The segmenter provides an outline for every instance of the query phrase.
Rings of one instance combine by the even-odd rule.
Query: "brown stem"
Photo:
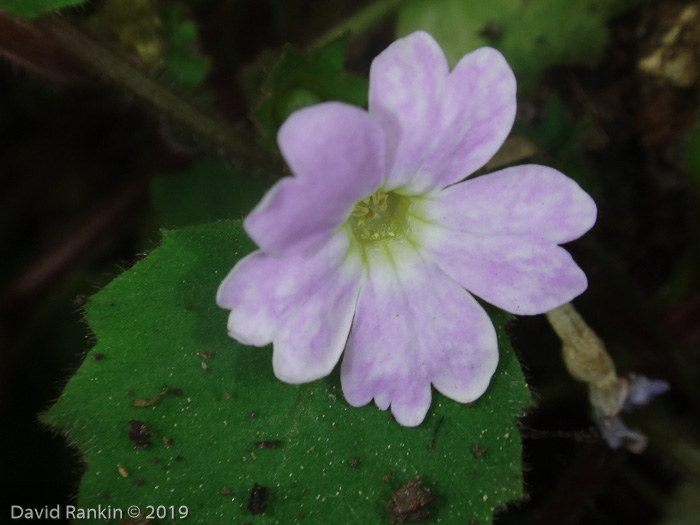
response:
[[[67,51],[101,75],[137,97],[157,113],[201,138],[218,153],[225,153],[233,160],[241,160],[249,167],[264,166],[277,172],[278,166],[271,163],[270,156],[257,153],[257,147],[247,133],[240,132],[206,114],[186,100],[149,76],[72,23],[59,16],[51,16],[39,22],[40,26],[51,35]]]

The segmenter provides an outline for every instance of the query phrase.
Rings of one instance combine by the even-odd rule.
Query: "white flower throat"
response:
[[[408,225],[408,211],[411,199],[393,192],[386,192],[380,189],[373,194],[357,202],[347,222],[350,226],[355,237],[359,243],[365,246],[375,243],[405,237]]]

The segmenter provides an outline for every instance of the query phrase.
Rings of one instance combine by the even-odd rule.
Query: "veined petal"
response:
[[[457,184],[444,189],[432,198],[421,200],[417,212],[423,217],[444,227],[480,235],[502,234],[523,235],[562,244],[578,238],[591,228],[595,222],[597,213],[595,202],[576,182],[554,169],[538,165],[523,165],[509,168]]]
[[[382,183],[384,155],[384,137],[380,126],[362,109],[342,103],[329,102],[302,109],[292,114],[281,127],[278,136],[279,146],[294,175],[278,182],[244,221],[244,227],[263,252],[273,255],[281,255],[300,252],[332,233],[346,220],[356,202],[373,193]]]
[[[387,146],[387,174],[386,190],[396,189],[405,194],[419,194],[454,183],[466,177],[484,165],[498,150],[510,131],[514,120],[516,107],[516,85],[514,75],[501,53],[491,48],[481,48],[463,57],[451,73],[442,50],[432,37],[424,32],[416,32],[393,43],[373,61],[370,72],[369,110],[371,115],[381,123],[386,134]]]
[[[228,324],[229,334],[242,343],[260,346],[273,342],[273,368],[278,379],[294,384],[308,382],[328,375],[337,362],[344,348],[351,325],[363,279],[363,268],[360,253],[351,247],[351,239],[346,230],[335,234],[316,251],[281,257],[270,256],[258,251],[241,260],[222,283],[217,294],[217,305],[231,310]]]
[[[415,426],[422,422],[429,408],[431,399],[430,382],[445,395],[460,402],[468,402],[477,398],[485,391],[497,365],[498,355],[496,334],[490,319],[473,297],[432,263],[425,260],[408,244],[392,243],[369,252],[369,274],[360,294],[357,310],[341,367],[341,378],[344,395],[352,406],[362,406],[374,398],[378,408],[385,409],[390,406],[397,421],[406,426]]]
[[[552,243],[539,238],[508,234],[500,235],[481,235],[443,228],[425,223],[416,223],[413,233],[415,237],[443,271],[475,295],[496,306],[509,312],[522,315],[530,315],[544,313],[572,300],[587,288],[587,278],[566,250]]]

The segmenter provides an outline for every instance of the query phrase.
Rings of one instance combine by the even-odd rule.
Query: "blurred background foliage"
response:
[[[420,28],[432,31],[452,60],[485,43],[503,50],[519,78],[519,110],[513,137],[499,157],[502,165],[534,161],[559,168],[586,188],[598,202],[599,220],[593,231],[568,247],[589,276],[590,290],[575,302],[583,316],[605,340],[621,374],[634,371],[669,380],[673,391],[627,419],[651,438],[647,452],[640,456],[607,449],[590,429],[585,388],[569,378],[559,356],[559,344],[543,317],[522,318],[510,329],[538,405],[522,422],[527,500],[498,514],[502,523],[689,523],[697,519],[700,472],[700,189],[700,126],[698,122],[700,3],[680,0],[495,1],[457,0],[267,0],[253,3],[233,0],[53,0],[1,0],[0,7],[0,159],[0,467],[1,505],[48,506],[73,499],[83,467],[77,453],[37,422],[37,414],[48,408],[93,342],[80,318],[83,301],[158,243],[158,230],[244,215],[284,170],[271,137],[290,110],[329,98],[364,104],[370,60],[396,37]],[[59,20],[48,12],[67,5]]]

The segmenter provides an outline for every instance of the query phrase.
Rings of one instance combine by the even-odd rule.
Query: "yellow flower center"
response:
[[[383,241],[404,237],[407,231],[407,214],[411,199],[392,192],[386,192],[379,190],[372,195],[358,202],[355,206],[348,220],[350,226],[357,241],[364,246]]]

